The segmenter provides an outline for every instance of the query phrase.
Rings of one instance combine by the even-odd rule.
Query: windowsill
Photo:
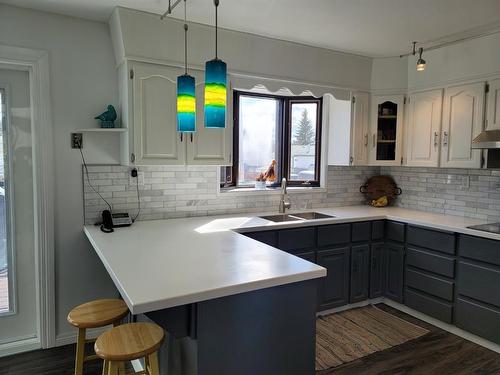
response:
[[[281,194],[281,187],[276,187],[268,188],[264,189],[266,190],[256,189],[252,187],[244,188],[232,187],[234,188],[219,188],[219,194],[244,195],[262,195],[277,194]],[[298,193],[325,192],[328,190],[324,187],[312,186],[292,186],[287,188],[287,192],[291,194]]]

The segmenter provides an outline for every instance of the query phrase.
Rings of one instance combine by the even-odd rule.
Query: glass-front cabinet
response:
[[[372,114],[370,160],[371,164],[376,165],[398,165],[402,164],[402,152],[404,99],[404,95],[398,95],[394,96],[372,96]]]

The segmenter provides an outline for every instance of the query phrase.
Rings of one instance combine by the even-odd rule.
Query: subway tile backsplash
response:
[[[364,196],[359,193],[359,188],[369,176],[381,174],[391,175],[404,192],[393,204],[402,207],[438,213],[482,219],[486,222],[500,221],[500,170],[456,169],[406,167],[339,167],[329,166],[326,189],[313,189],[301,191],[288,190],[293,209],[306,209],[365,204]],[[174,218],[198,216],[277,211],[279,202],[279,192],[267,192],[263,193],[219,192],[216,166],[148,166],[139,168],[141,210],[139,220]],[[115,211],[128,211],[133,217],[137,211],[137,200],[135,180],[129,177],[129,167],[119,166],[89,166],[89,177],[95,187],[103,197],[110,201]],[[84,174],[84,191],[85,223],[90,224],[100,220],[101,211],[107,207],[91,189]]]
[[[139,190],[141,205],[139,220],[161,219],[213,215],[277,211],[279,202],[279,191],[271,192],[219,192],[217,174],[218,167],[212,166],[148,166],[139,168]],[[359,192],[359,187],[369,177],[379,173],[380,167],[337,167],[329,166],[326,189],[288,190],[293,209],[312,209],[322,207],[357,205],[364,203],[364,198]],[[134,217],[138,208],[135,179],[129,177],[129,167],[121,166],[89,166],[89,178],[95,188],[112,206],[115,211],[127,211]],[[84,193],[85,223],[90,224],[99,221],[101,212],[106,206],[88,185],[85,173],[83,173]]]
[[[395,205],[407,208],[445,214],[482,219],[488,222],[495,222],[500,221],[500,170],[464,169],[427,168],[405,167],[381,167],[380,173],[392,176],[398,185],[403,191],[402,195],[396,200]]]

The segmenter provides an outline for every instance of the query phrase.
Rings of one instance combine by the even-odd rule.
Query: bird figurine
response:
[[[114,128],[114,122],[117,118],[117,114],[115,109],[113,105],[107,105],[107,110],[98,116],[97,115],[94,119],[100,120],[102,129],[103,128]]]
[[[265,171],[264,175],[266,181],[274,182],[276,179],[276,167],[277,163],[276,160],[272,160],[272,161],[266,172]]]

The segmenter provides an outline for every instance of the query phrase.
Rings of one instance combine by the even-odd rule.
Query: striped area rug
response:
[[[363,307],[319,317],[316,324],[316,371],[326,370],[388,348],[402,344],[408,341],[422,336],[430,331],[413,324],[373,306]]]

